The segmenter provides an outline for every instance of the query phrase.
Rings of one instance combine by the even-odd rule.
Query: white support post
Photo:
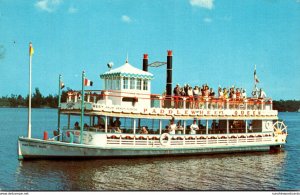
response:
[[[245,129],[246,135],[248,132],[248,122],[249,121],[245,120]]]
[[[87,102],[90,102],[90,93],[88,93],[87,96]]]
[[[109,117],[105,116],[105,133],[107,133],[108,129],[108,118]]]
[[[208,134],[208,120],[206,120],[206,134]]]
[[[70,114],[68,114],[68,129],[70,129]]]
[[[162,134],[162,119],[159,119],[159,134]]]
[[[183,125],[183,134],[186,134],[186,120],[184,120]]]
[[[136,134],[136,119],[134,117],[133,122],[133,133]]]
[[[226,131],[228,135],[229,133],[229,120],[226,120],[226,129],[227,127]]]

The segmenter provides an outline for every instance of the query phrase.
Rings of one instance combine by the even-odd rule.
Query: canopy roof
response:
[[[138,78],[149,79],[153,79],[153,74],[150,73],[146,71],[144,71],[134,67],[127,62],[125,64],[119,67],[106,72],[100,75],[101,80],[102,79],[106,78],[119,77],[125,77]]]

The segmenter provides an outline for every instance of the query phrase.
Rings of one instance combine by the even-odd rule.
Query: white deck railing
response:
[[[252,143],[261,143],[266,142],[268,143],[273,142],[273,137],[272,133],[255,133],[251,134],[234,134],[202,135],[174,135],[171,139],[167,145],[176,147],[185,146],[197,146],[218,145],[232,145]],[[107,145],[116,146],[136,146],[140,147],[145,146],[153,147],[162,145],[159,139],[159,135],[143,135],[121,134],[107,134]]]

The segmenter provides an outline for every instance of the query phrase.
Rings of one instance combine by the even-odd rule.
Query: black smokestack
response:
[[[148,54],[144,54],[143,63],[143,71],[148,71]]]
[[[172,94],[172,50],[168,50],[167,53],[168,53],[167,60],[167,75],[166,94],[167,96],[171,96]]]

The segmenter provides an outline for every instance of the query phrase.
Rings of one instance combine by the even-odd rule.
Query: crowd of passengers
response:
[[[217,93],[217,95],[211,86],[210,88],[207,84],[203,84],[202,87],[196,86],[193,87],[188,84],[185,84],[182,88],[178,83],[175,88],[173,90],[174,100],[176,104],[176,107],[182,107],[183,98],[185,97],[186,99],[187,104],[186,106],[190,108],[198,108],[202,105],[199,104],[201,99],[202,100],[205,98],[211,98],[227,99],[229,98],[235,100],[241,100],[247,98],[246,90],[242,88],[237,88],[234,86],[228,89],[229,88],[223,88],[223,89],[219,86]],[[257,87],[252,93],[252,97],[255,98],[266,98],[266,94],[261,87],[258,91]]]
[[[186,128],[186,134],[201,134],[205,133],[207,127],[202,124],[201,125],[201,120],[198,120],[194,119],[192,123],[187,125]],[[180,119],[176,124],[174,119],[174,118],[170,120],[168,125],[163,130],[162,128],[162,133],[177,134],[183,134],[184,127],[182,125]],[[121,122],[119,117],[117,117],[114,121],[112,116],[111,118],[110,116],[110,122],[109,120],[108,128],[111,132],[116,133],[133,133],[133,129],[129,132],[125,132],[127,131],[121,129]],[[243,121],[238,121],[230,120],[229,122],[229,126],[230,132],[236,133],[234,132],[237,130],[245,129],[245,122]],[[156,134],[159,133],[149,129],[148,126],[142,126],[137,129],[137,134]],[[222,130],[219,123],[215,120],[213,120],[211,126],[210,130],[210,134],[216,132],[214,131]],[[103,118],[99,117],[98,123],[94,127],[100,128],[104,128],[105,127]],[[79,122],[75,122],[74,127],[74,129],[78,130],[80,129]],[[89,127],[85,122],[84,127],[84,129],[88,129]],[[252,128],[251,123],[248,129],[251,130]],[[220,133],[222,132],[218,132],[216,133]]]
[[[247,98],[246,90],[242,88],[235,88],[235,85],[230,88],[223,88],[223,89],[219,86],[217,94],[215,92],[211,86],[210,88],[207,84],[203,84],[202,87],[196,86],[193,87],[188,84],[186,84],[182,87],[181,88],[179,84],[177,84],[173,91],[174,96],[183,97],[183,96],[195,99],[197,99],[201,97],[209,97],[216,98],[214,97],[221,98],[242,99]],[[252,92],[252,97],[257,98],[266,98],[266,93],[260,88],[259,90],[257,89]]]

